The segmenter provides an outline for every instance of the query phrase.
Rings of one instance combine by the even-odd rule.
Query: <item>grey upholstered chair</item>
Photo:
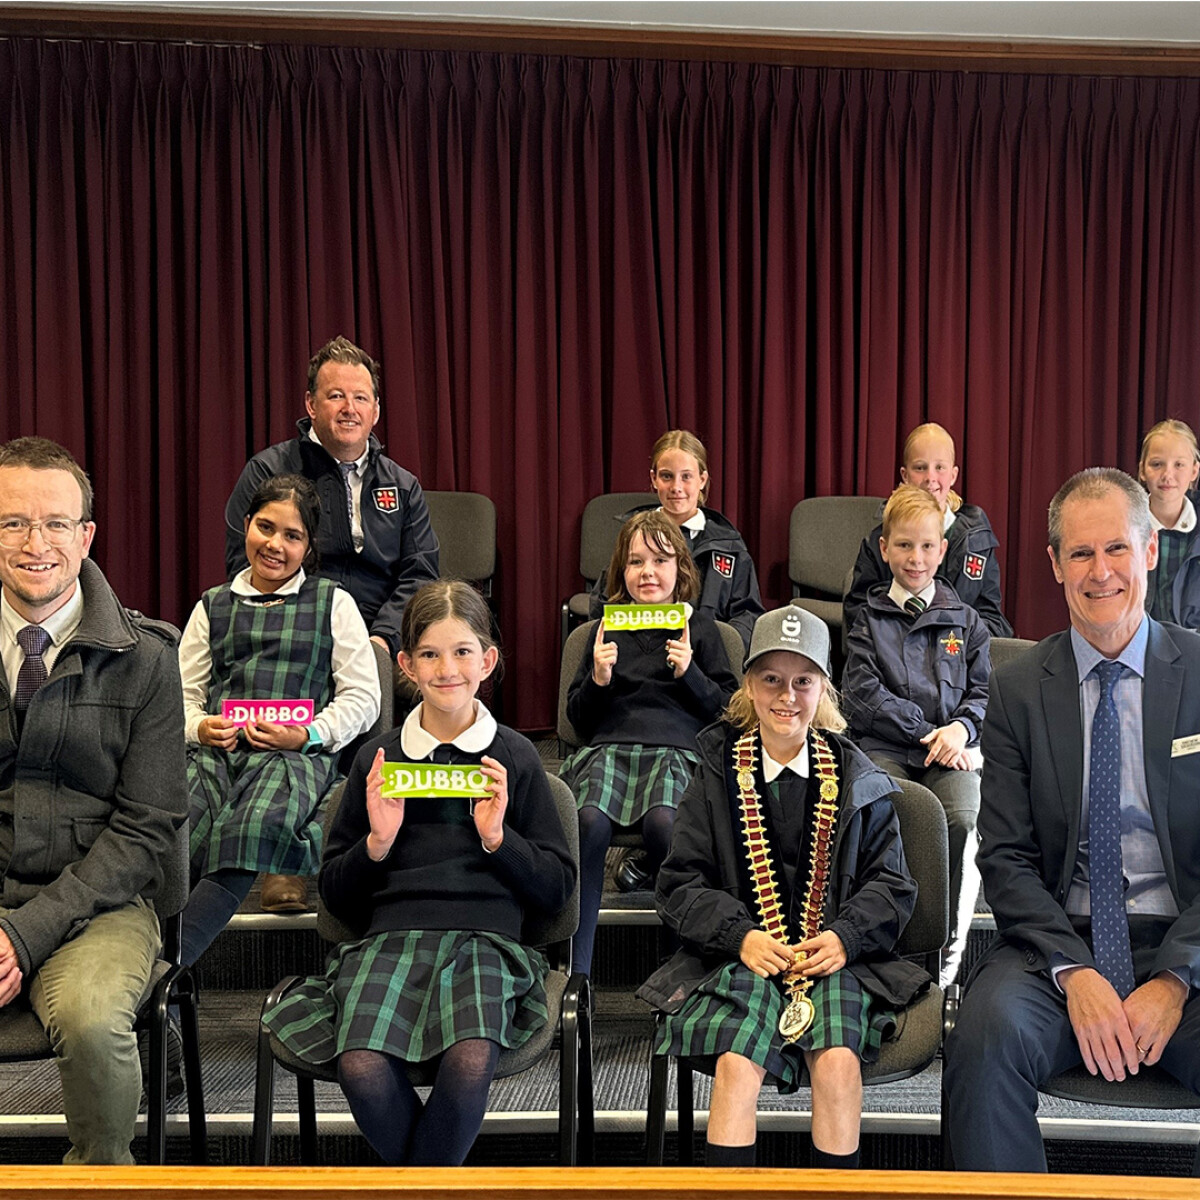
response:
[[[496,569],[496,511],[493,501],[483,494],[472,492],[426,491],[424,495],[429,509],[431,522],[439,542],[439,565],[441,578],[462,580],[474,584],[490,602],[493,596],[493,580]]]
[[[836,642],[840,639],[843,620],[842,605],[848,571],[852,571],[863,538],[878,524],[883,499],[871,496],[830,496],[805,498],[793,507],[789,527],[789,577],[793,586],[793,603],[814,613],[828,624]]]
[[[1034,640],[1014,637],[1010,638],[991,637],[989,645],[991,665],[993,670],[1007,662],[1022,655],[1036,644]]]

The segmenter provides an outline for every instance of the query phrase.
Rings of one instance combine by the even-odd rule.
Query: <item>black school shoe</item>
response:
[[[632,851],[627,853],[617,869],[614,878],[618,890],[624,893],[653,890],[654,877],[646,868],[646,855],[640,851]]]

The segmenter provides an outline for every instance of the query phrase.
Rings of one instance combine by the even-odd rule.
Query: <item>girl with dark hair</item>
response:
[[[581,874],[580,925],[573,945],[575,970],[589,974],[602,892],[605,860],[615,827],[639,827],[646,850],[644,879],[651,882],[670,845],[674,812],[696,764],[696,734],[718,716],[737,684],[712,617],[689,609],[699,590],[699,575],[680,528],[663,512],[647,509],[627,520],[618,537],[608,572],[608,600],[620,604],[687,603],[690,616],[679,637],[666,637],[663,630],[613,632],[599,620],[590,654],[584,656],[568,694],[567,714],[586,744],[563,763],[560,774],[575,793],[580,809]]]
[[[329,911],[365,936],[341,946],[324,975],[307,979],[264,1017],[265,1024],[299,1057],[318,1064],[336,1059],[338,1076],[358,1126],[385,1162],[395,1165],[460,1165],[478,1134],[501,1048],[519,1048],[546,1022],[546,960],[520,942],[526,914],[557,914],[571,896],[576,870],[538,753],[527,738],[497,723],[476,695],[480,685],[499,665],[486,602],[469,585],[453,580],[425,584],[407,604],[402,621],[400,666],[422,696],[403,724],[364,747],[355,759],[331,831],[318,885]],[[394,798],[383,795],[384,761],[419,762],[478,768],[487,781],[477,799]],[[437,1061],[436,1080],[424,1104],[407,1076],[405,1063]]]
[[[320,504],[314,485],[299,475],[270,477],[255,490],[245,522],[247,566],[232,582],[209,590],[196,605],[184,632],[179,651],[187,737],[193,889],[183,915],[182,958],[190,966],[233,916],[259,871],[277,873],[286,880],[315,872],[321,853],[320,801],[338,779],[337,752],[374,723],[380,708],[378,673],[365,625],[352,598],[331,581],[308,576],[305,569],[314,567]],[[223,700],[313,701],[314,716],[309,724],[280,723],[251,719],[243,723],[222,715]]]

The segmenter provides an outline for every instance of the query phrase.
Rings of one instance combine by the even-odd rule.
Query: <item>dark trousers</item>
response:
[[[1063,995],[1047,972],[1031,970],[1025,950],[999,942],[972,975],[955,1028],[945,1044],[945,1103],[956,1168],[974,1171],[1046,1171],[1046,1158],[1036,1116],[1039,1086],[1082,1061]],[[1158,1064],[1191,1090],[1200,1095],[1200,994],[1192,988],[1180,1023]],[[1137,983],[1145,982],[1153,970],[1154,955],[1167,922],[1150,918],[1130,921]]]

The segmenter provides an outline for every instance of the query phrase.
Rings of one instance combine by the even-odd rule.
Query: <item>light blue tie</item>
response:
[[[1120,732],[1114,689],[1123,669],[1121,663],[1104,660],[1093,669],[1101,688],[1092,726],[1089,774],[1089,868],[1092,946],[1096,967],[1123,999],[1135,988],[1122,859],[1120,787],[1121,765]]]

